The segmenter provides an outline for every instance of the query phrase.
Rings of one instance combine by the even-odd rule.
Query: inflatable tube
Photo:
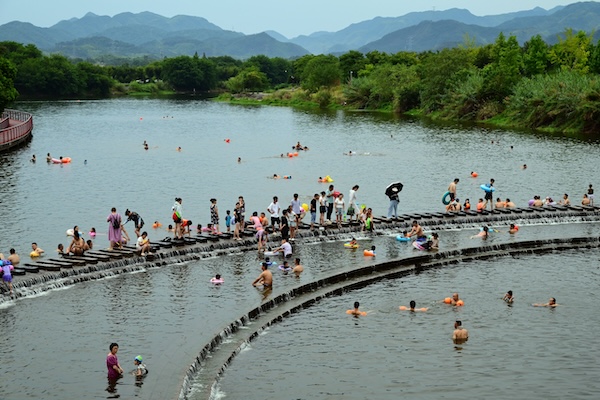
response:
[[[60,161],[62,160],[53,158],[51,159],[52,163],[56,164],[60,164],[62,162]]]
[[[307,203],[303,203],[301,206],[301,207],[306,213],[309,209],[309,207]]]
[[[275,256],[280,254],[279,252],[267,251],[265,253],[264,251],[264,256]]]
[[[446,205],[450,204],[450,197],[451,193],[448,191],[446,192],[445,192],[442,198],[442,202],[445,206]]]
[[[340,192],[336,191],[335,192],[334,190],[333,195],[336,199],[340,194]]]
[[[358,244],[344,243],[344,247],[352,249],[355,249],[359,247],[359,245]]]
[[[65,157],[62,159],[62,163],[69,163],[71,162],[71,158],[69,157]]]
[[[397,241],[406,242],[410,241],[410,239],[411,238],[407,237],[401,235],[397,235],[396,238]]]
[[[279,269],[285,272],[289,272],[292,271],[292,268],[288,266],[286,269],[283,264],[278,266]]]
[[[471,177],[475,178],[478,177],[478,173],[476,172],[471,172]]]
[[[443,302],[446,304],[450,304],[452,303],[452,299],[450,297],[446,297],[448,298],[445,298]]]
[[[463,300],[459,300],[456,302],[456,306],[464,306],[464,304]]]
[[[375,256],[375,252],[374,252],[370,250],[366,250],[366,248],[363,252],[363,255],[366,256]]]
[[[36,258],[40,256],[40,254],[35,251],[33,251],[30,253],[30,257],[32,258]]]
[[[72,229],[67,229],[66,231],[66,235],[69,236],[73,237],[74,235],[74,230]],[[84,234],[81,232],[79,232],[79,236],[82,237]],[[90,233],[91,236],[95,236],[95,232],[93,235],[91,235],[93,232],[90,232]]]
[[[224,283],[224,279],[222,278],[218,279],[214,278],[211,278],[210,282],[214,284],[220,284]]]
[[[493,187],[488,186],[488,184],[484,184],[480,185],[480,188],[486,192],[491,193],[495,191],[495,188]]]

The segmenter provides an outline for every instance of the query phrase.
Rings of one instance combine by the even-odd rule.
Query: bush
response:
[[[517,122],[531,128],[541,128],[546,127],[555,128],[565,131],[581,131],[585,133],[596,132],[600,127],[600,78],[571,71],[563,71],[550,75],[538,75],[531,78],[523,79],[515,88],[514,93],[507,101],[507,115]]]

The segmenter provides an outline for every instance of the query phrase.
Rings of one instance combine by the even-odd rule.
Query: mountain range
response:
[[[581,2],[548,10],[538,7],[531,10],[488,16],[475,16],[467,10],[455,8],[443,11],[414,12],[399,17],[385,18],[379,17],[353,24],[337,32],[318,32],[289,39],[279,33],[271,31],[250,35],[223,29],[201,17],[181,15],[169,18],[149,12],[118,14],[112,17],[88,13],[84,17],[64,20],[48,28],[37,27],[29,23],[14,21],[0,26],[0,41],[13,41],[26,44],[32,43],[44,52],[62,54],[69,57],[88,59],[98,59],[103,56],[160,58],[181,55],[204,54],[208,56],[227,55],[242,59],[261,54],[271,57],[295,58],[307,54],[340,54],[352,50],[367,52],[375,50],[385,52],[437,50],[462,44],[467,36],[478,44],[493,43],[501,31],[506,35],[515,35],[521,44],[538,34],[549,43],[556,43],[559,34],[570,28],[596,34],[600,27],[600,2]]]

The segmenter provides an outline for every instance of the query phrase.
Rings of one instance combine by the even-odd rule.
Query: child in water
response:
[[[134,358],[134,364],[136,367],[134,374],[139,377],[148,374],[148,370],[145,365],[145,364],[142,363],[142,357],[143,356],[139,355]]]
[[[95,227],[92,227],[89,232],[89,236],[92,238],[95,238],[96,236],[96,232]]]

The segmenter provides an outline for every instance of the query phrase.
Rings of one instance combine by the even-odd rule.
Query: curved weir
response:
[[[600,237],[583,237],[577,238],[527,241],[487,246],[479,246],[450,251],[425,254],[377,264],[329,276],[300,286],[281,294],[244,314],[228,325],[204,346],[189,369],[183,382],[179,396],[180,400],[188,400],[192,390],[196,391],[195,398],[199,392],[202,398],[210,398],[213,389],[235,357],[264,330],[289,316],[313,305],[325,298],[340,295],[346,292],[362,288],[385,279],[394,279],[425,270],[463,262],[527,254],[539,254],[570,249],[600,248]]]
[[[195,260],[225,255],[241,251],[256,250],[255,240],[251,231],[245,231],[246,238],[241,241],[198,235],[203,243],[188,243],[178,246],[170,243],[168,248],[161,248],[153,258],[136,257],[131,249],[127,258],[107,261],[97,260],[95,264],[78,263],[62,269],[58,272],[41,271],[34,275],[28,274],[24,277],[14,276],[13,284],[16,296],[20,297],[99,278],[138,271],[148,268],[163,266],[170,262]],[[521,225],[559,223],[575,223],[600,221],[600,207],[557,206],[555,207],[503,209],[482,213],[473,212],[443,213],[415,213],[402,215],[395,219],[375,218],[377,230],[370,235],[386,235],[409,228],[413,220],[417,220],[426,230],[438,230],[461,229],[479,227],[483,224],[506,225],[513,223]],[[303,242],[316,242],[347,239],[352,233],[360,231],[359,223],[345,223],[339,228],[335,225],[328,225],[310,232],[306,223],[295,235]],[[8,299],[5,287],[0,286],[0,292],[6,295],[0,297],[0,304]],[[270,235],[270,245],[276,245],[280,235]],[[47,262],[65,263],[68,259]],[[42,263],[47,259],[41,257]]]

